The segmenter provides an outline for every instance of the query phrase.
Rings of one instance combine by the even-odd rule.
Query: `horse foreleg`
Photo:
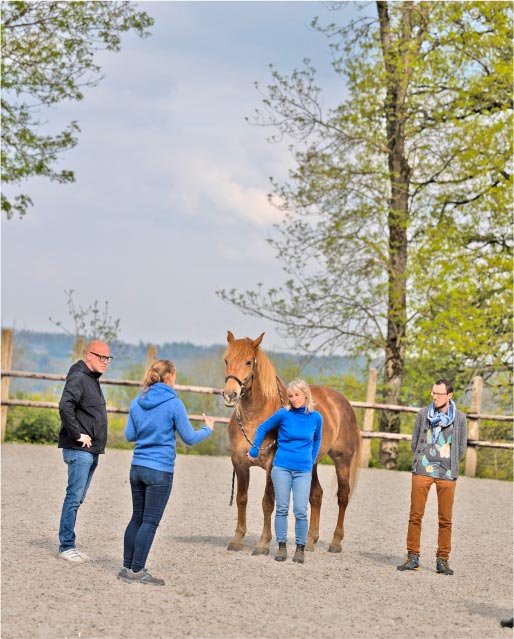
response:
[[[237,466],[235,470],[237,478],[237,490],[236,501],[238,512],[238,519],[235,534],[228,546],[228,550],[239,551],[244,548],[244,539],[246,532],[246,512],[248,497],[249,475],[250,477],[249,467],[243,467]]]
[[[350,492],[349,473],[351,460],[347,462],[339,457],[335,457],[334,460],[338,485],[337,497],[338,501],[338,517],[333,539],[327,551],[337,553],[342,552],[342,541],[344,537],[344,522],[345,514],[349,501]]]
[[[269,555],[269,544],[272,538],[271,525],[271,518],[274,508],[275,497],[274,496],[274,489],[269,469],[266,475],[266,483],[265,490],[262,501],[263,517],[264,517],[263,526],[261,537],[252,554],[255,555]]]
[[[316,543],[319,538],[319,530],[320,514],[322,501],[323,491],[318,478],[317,469],[317,464],[313,465],[310,495],[309,500],[311,508],[310,521],[305,550],[308,551],[313,551]]]

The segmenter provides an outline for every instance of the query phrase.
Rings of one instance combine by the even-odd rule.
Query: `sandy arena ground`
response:
[[[343,553],[336,555],[326,552],[336,517],[332,467],[320,466],[320,479],[325,490],[320,543],[303,565],[274,562],[275,541],[269,557],[252,557],[251,551],[261,531],[261,507],[264,473],[257,468],[252,471],[248,517],[247,549],[237,554],[226,550],[236,524],[236,507],[229,507],[231,464],[228,458],[179,456],[172,495],[150,554],[148,567],[167,582],[163,588],[123,583],[115,578],[121,562],[123,533],[131,513],[128,477],[131,451],[110,450],[102,457],[85,504],[80,508],[76,532],[79,547],[91,556],[89,564],[72,565],[57,557],[57,531],[66,481],[66,467],[57,448],[6,443],[2,448],[2,639],[143,639],[194,638],[325,639],[336,638],[483,639],[512,638],[513,631],[499,627],[500,619],[512,616],[513,596],[513,487],[511,483],[462,477],[457,486],[451,563],[456,575],[449,577],[434,573],[437,520],[435,491],[431,491],[424,522],[422,569],[416,573],[400,573],[395,568],[403,559],[409,504],[410,474],[371,469],[363,470],[347,514]]]

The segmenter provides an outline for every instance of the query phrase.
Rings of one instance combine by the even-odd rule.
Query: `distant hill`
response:
[[[38,332],[27,330],[21,330],[14,333],[13,370],[58,374],[65,375],[72,362],[74,337],[66,334]],[[186,383],[219,387],[223,385],[223,366],[222,359],[225,345],[197,346],[188,342],[167,342],[157,346],[159,358],[174,360],[178,371],[178,383]],[[279,373],[287,371],[287,378],[294,376],[312,376],[343,375],[351,372],[359,379],[366,379],[364,357],[359,360],[339,356],[307,358],[303,356],[265,350]],[[105,376],[117,379],[123,378],[130,379],[134,378],[133,372],[137,365],[141,371],[145,364],[147,347],[150,343],[141,342],[137,345],[120,342],[111,345],[111,351],[114,358]],[[27,392],[38,392],[48,387],[48,382],[12,378],[10,386],[10,395],[20,390]]]

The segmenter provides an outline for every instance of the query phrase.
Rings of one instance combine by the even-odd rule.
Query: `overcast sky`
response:
[[[355,9],[350,5],[335,13],[321,2],[144,2],[139,5],[156,19],[151,38],[125,37],[120,53],[103,53],[99,59],[105,77],[96,88],[88,90],[83,102],[65,104],[44,115],[54,132],[75,118],[81,127],[78,146],[66,154],[62,166],[75,170],[76,182],[66,186],[38,179],[30,180],[24,187],[35,203],[23,219],[2,220],[2,327],[55,332],[49,316],[73,327],[66,310],[64,290],[74,289],[76,303],[86,306],[96,300],[109,302],[110,315],[121,320],[120,339],[130,343],[188,341],[201,346],[225,342],[227,328],[238,337],[254,337],[266,330],[265,348],[286,351],[289,345],[279,337],[271,323],[244,315],[215,295],[219,288],[254,289],[259,281],[267,287],[278,286],[286,279],[267,240],[280,214],[267,203],[270,175],[282,180],[292,166],[287,141],[279,145],[266,142],[273,130],[249,125],[244,119],[262,105],[255,81],[265,86],[270,80],[269,63],[285,73],[301,66],[304,57],[312,59],[328,105],[344,95],[344,88],[331,69],[327,38],[308,27],[313,17],[345,24]]]

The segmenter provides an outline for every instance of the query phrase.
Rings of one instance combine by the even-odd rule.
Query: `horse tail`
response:
[[[350,493],[349,497],[351,498],[357,484],[358,479],[361,466],[360,462],[361,454],[362,440],[358,424],[356,424],[355,432],[356,438],[356,445],[355,450],[350,466],[349,481],[350,489]]]

